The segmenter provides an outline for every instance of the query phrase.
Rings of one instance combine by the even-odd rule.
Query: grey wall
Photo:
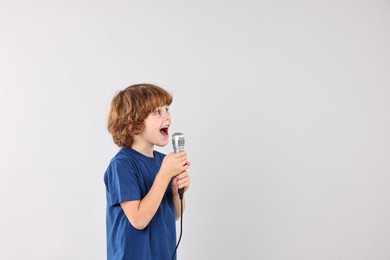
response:
[[[191,163],[192,185],[187,197],[183,239],[178,251],[180,259],[336,260],[368,260],[390,259],[390,164],[390,103],[390,1],[221,1],[54,1],[0,0],[0,160],[1,170],[0,193],[0,259],[105,259],[105,191],[102,173],[117,150],[106,130],[106,120],[109,103],[115,92],[133,83],[150,82],[163,86],[175,96],[171,109],[174,121],[171,131],[184,131]],[[159,150],[170,152],[171,146]]]

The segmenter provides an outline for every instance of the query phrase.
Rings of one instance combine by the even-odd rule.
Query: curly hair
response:
[[[158,107],[172,104],[172,95],[160,87],[155,85],[142,83],[129,86],[115,95],[111,102],[108,119],[108,131],[111,133],[114,143],[120,147],[131,147],[134,141],[133,136],[141,133],[145,129],[144,121],[150,113],[154,111]]]

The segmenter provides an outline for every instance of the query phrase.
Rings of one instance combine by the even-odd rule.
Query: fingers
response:
[[[184,165],[190,166],[190,164],[187,160],[188,157],[185,151],[183,151],[176,153],[172,153],[172,156],[178,160],[178,164],[179,163],[184,166],[186,166]],[[186,169],[189,167],[184,168]]]
[[[180,152],[168,154],[164,159],[162,164],[163,172],[167,173],[167,174],[171,175],[171,178],[177,176],[182,173],[186,171],[189,168],[190,164],[187,160],[187,155],[185,151]]]
[[[187,155],[185,151],[181,151],[183,152],[174,153],[174,155],[173,155],[176,159],[184,161],[188,160],[187,159]]]
[[[183,188],[188,188],[190,183],[190,177],[187,171],[185,171],[175,177],[174,180],[177,183],[175,183],[178,189]]]

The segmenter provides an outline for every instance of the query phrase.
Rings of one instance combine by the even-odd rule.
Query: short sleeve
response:
[[[141,200],[141,193],[139,185],[139,180],[137,174],[137,172],[132,165],[125,160],[112,160],[106,172],[104,180],[105,182],[107,193],[107,202],[112,206],[118,204],[123,201]]]

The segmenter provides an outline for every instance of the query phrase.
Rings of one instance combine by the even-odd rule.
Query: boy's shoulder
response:
[[[131,163],[136,160],[132,154],[127,151],[126,150],[125,148],[121,148],[112,158],[110,161],[109,165],[112,167],[113,166],[117,166]]]
[[[129,157],[124,150],[124,148],[121,148],[121,150],[120,148],[118,152],[117,150],[117,153],[112,157],[111,162],[118,160],[128,159],[127,158]]]

